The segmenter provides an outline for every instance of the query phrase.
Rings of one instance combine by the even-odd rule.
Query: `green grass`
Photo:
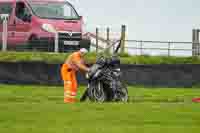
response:
[[[200,129],[200,104],[192,103],[191,98],[200,96],[200,89],[196,88],[169,88],[153,88],[133,87],[129,87],[130,102],[126,104],[108,103],[100,104],[88,102],[83,103],[69,104],[63,104],[63,90],[62,86],[54,86],[50,87],[46,86],[33,86],[11,85],[0,85],[0,133],[80,133],[134,133],[189,133],[198,133]],[[85,87],[81,87],[78,94],[78,98],[83,92]]]
[[[51,63],[63,63],[69,54],[70,53],[57,53],[39,52],[0,52],[0,62],[31,62],[33,61]],[[125,64],[200,64],[200,58],[198,57],[176,57],[158,56],[131,56],[127,54],[120,54],[121,60],[122,63]],[[96,54],[94,53],[89,53],[86,57],[88,63],[94,63],[96,59]]]

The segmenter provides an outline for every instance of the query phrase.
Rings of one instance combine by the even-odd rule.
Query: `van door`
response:
[[[26,4],[22,1],[16,3],[15,14],[16,16],[14,21],[15,25],[15,31],[14,35],[16,40],[15,41],[17,45],[21,45],[26,44],[29,37],[30,33],[29,33],[31,29],[31,13],[29,9]]]
[[[9,15],[8,20],[7,31],[8,29],[7,34],[7,45],[9,45],[6,47],[10,47],[9,46],[12,42],[11,40],[12,38],[11,32],[14,30],[12,23],[13,13],[13,8],[14,4],[11,2],[0,2],[0,14],[7,14]],[[2,44],[3,28],[3,21],[4,20],[0,19],[0,47]]]

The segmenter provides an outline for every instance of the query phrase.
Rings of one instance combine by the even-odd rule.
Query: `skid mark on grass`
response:
[[[3,102],[15,102],[19,103],[21,102],[34,103],[49,102],[54,102],[63,101],[63,97],[56,96],[42,97],[31,97],[31,96],[29,97],[25,96],[27,97],[20,96],[16,96],[18,97],[4,97],[2,98],[1,96],[0,101]]]
[[[148,97],[144,97],[130,96],[128,102],[107,102],[105,103],[120,104],[126,104],[143,103],[148,103],[146,102],[155,103],[184,103],[191,102],[191,99],[190,99],[183,97],[165,98],[167,97],[161,98],[163,97],[156,98]],[[37,97],[31,96],[17,96],[15,97],[0,97],[0,101],[3,102],[12,102],[19,103],[24,102],[31,103],[35,103],[50,102],[63,103],[63,96],[35,96]],[[84,102],[90,103],[94,103],[96,102],[92,102],[88,100]],[[100,102],[99,104],[101,104]]]
[[[158,98],[144,97],[137,97],[131,96],[133,97],[129,97],[129,101],[127,102],[132,103],[148,102],[161,103],[182,103],[186,102],[186,98],[182,97],[168,98],[161,98],[163,97]]]

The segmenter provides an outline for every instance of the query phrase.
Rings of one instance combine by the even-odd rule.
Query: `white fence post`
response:
[[[58,32],[55,32],[55,41],[54,52],[58,52],[58,42],[59,44],[58,38],[59,40],[58,36]]]
[[[6,14],[0,14],[0,16],[3,21],[3,25],[2,38],[2,43],[3,41],[2,47],[2,51],[6,51],[7,49],[7,36],[8,32],[7,25],[8,21],[6,20],[8,20],[8,16],[10,15]]]

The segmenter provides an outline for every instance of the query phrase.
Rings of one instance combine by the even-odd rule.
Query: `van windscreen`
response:
[[[56,2],[44,3],[34,2],[29,5],[31,6],[34,13],[38,16],[42,18],[51,19],[78,19],[79,17],[75,10],[71,5],[67,3],[60,2],[54,3]]]

